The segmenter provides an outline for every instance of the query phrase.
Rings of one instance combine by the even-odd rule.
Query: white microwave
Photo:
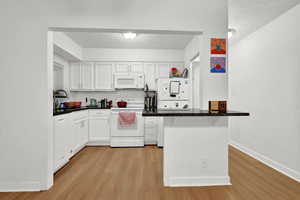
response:
[[[133,73],[116,73],[114,79],[114,84],[116,89],[143,89],[144,87],[144,74],[142,73],[135,73],[131,72]]]

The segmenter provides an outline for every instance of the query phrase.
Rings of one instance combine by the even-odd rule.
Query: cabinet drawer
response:
[[[71,113],[67,114],[66,114],[55,116],[54,117],[54,122],[62,122],[67,120],[71,115]]]
[[[88,118],[89,114],[88,110],[84,110],[82,111],[77,111],[72,113],[73,115],[73,120],[76,121]]]
[[[98,117],[105,116],[109,116],[110,114],[110,110],[109,109],[103,110],[99,110],[101,109],[97,110],[99,109],[95,110],[90,110],[89,113],[90,116]]]

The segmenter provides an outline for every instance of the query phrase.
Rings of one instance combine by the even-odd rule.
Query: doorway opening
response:
[[[66,28],[49,28],[48,66],[49,74],[49,92],[51,93],[55,90],[65,90],[68,98],[61,99],[57,101],[59,105],[53,104],[53,98],[49,98],[49,105],[55,105],[51,109],[51,117],[55,108],[65,101],[80,102],[82,106],[89,106],[94,99],[97,103],[104,99],[113,101],[113,105],[120,100],[135,104],[144,103],[144,87],[125,90],[121,89],[123,85],[118,85],[115,74],[132,73],[143,73],[145,82],[149,91],[157,91],[158,85],[157,81],[159,78],[180,77],[186,68],[189,72],[186,78],[190,79],[193,88],[191,93],[194,95],[189,99],[190,107],[197,107],[200,105],[199,92],[199,73],[200,43],[201,31],[185,31],[151,30],[115,29],[88,29]],[[88,136],[94,136],[84,141],[78,146],[78,139],[72,139],[73,143],[71,145],[66,137],[64,146],[68,146],[56,151],[58,141],[55,140],[55,124],[53,132],[49,137],[49,157],[53,157],[53,161],[49,163],[49,176],[53,178],[53,172],[57,170],[65,164],[74,154],[68,154],[62,161],[57,160],[69,152],[78,152],[77,146],[83,147],[87,144],[105,145],[110,146],[110,134],[99,136],[94,133],[89,133]],[[152,134],[146,135],[143,139],[146,144],[162,146],[162,130],[159,125],[151,127],[146,125],[149,129],[153,128]],[[94,127],[88,130],[90,131],[101,123],[104,126],[102,130],[109,130],[110,125],[103,121],[94,126],[92,122],[87,124]],[[161,124],[161,121],[157,121],[156,124]],[[194,69],[198,70],[193,73]],[[128,83],[136,83],[132,81]],[[173,72],[169,69],[174,69]]]

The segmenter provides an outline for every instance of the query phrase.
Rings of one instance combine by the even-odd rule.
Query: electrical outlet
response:
[[[200,160],[201,164],[200,162],[201,166],[202,169],[207,169],[208,167],[208,163],[207,159],[202,159]]]

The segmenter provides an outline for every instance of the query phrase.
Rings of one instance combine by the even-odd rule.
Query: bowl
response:
[[[121,108],[126,108],[127,106],[127,102],[123,101],[118,101],[120,102],[117,102],[118,107]]]
[[[80,108],[81,106],[81,102],[79,101],[73,101],[69,102],[64,102],[65,109],[66,108]]]

